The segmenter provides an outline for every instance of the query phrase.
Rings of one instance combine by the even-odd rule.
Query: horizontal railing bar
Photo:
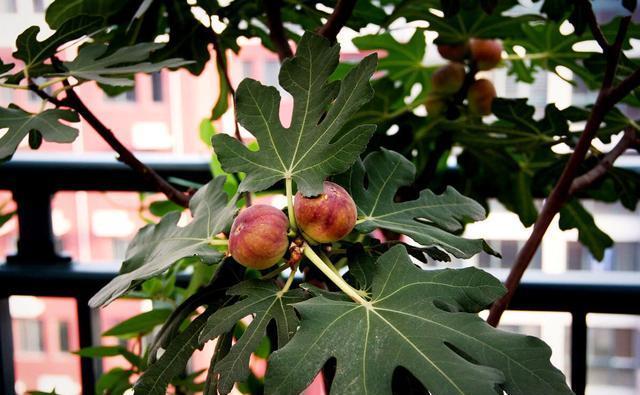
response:
[[[536,274],[525,277],[514,297],[510,309],[517,310],[551,311],[558,312],[587,311],[595,313],[640,314],[640,274],[636,273],[565,273],[556,275]],[[76,297],[80,295],[92,295],[118,274],[112,265],[98,265],[74,264],[67,266],[43,265],[0,265],[0,288],[4,294],[13,295],[57,296]],[[178,278],[179,285],[187,285],[189,274],[181,274]],[[504,271],[491,271],[499,278],[504,276]]]
[[[141,175],[117,160],[111,155],[101,154],[86,156],[54,154],[26,155],[22,154],[5,163],[0,166],[0,190],[15,190],[19,180],[35,180],[52,191],[151,191],[155,190],[154,186],[148,183]],[[201,184],[208,182],[211,178],[210,161],[204,156],[189,156],[165,158],[159,155],[140,155],[140,159],[147,164],[165,178],[179,178]]]
[[[19,179],[27,180],[37,179],[39,183],[45,183],[51,191],[151,191],[156,189],[149,184],[136,172],[124,164],[116,160],[112,154],[71,155],[67,153],[19,153],[9,161],[0,165],[0,190],[14,190]],[[140,153],[139,158],[164,177],[175,177],[203,184],[211,180],[210,162],[207,156],[186,155],[180,156],[158,154],[154,155]],[[640,168],[633,163],[621,166],[627,169],[640,172]],[[456,173],[457,169],[451,167],[450,172]]]

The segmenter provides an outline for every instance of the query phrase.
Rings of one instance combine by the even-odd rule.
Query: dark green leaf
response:
[[[107,16],[111,15],[119,10],[124,2],[129,0],[93,0],[89,1],[83,0],[55,0],[46,10],[45,20],[52,29],[57,30],[66,22],[70,19],[79,15],[96,16]]]
[[[291,304],[304,300],[304,293],[299,289],[291,290],[282,295],[279,288],[274,283],[261,281],[246,281],[237,285],[228,291],[229,295],[241,296],[245,298],[232,305],[221,309],[211,316],[201,334],[200,339],[202,343],[219,336],[231,330],[236,323],[248,315],[256,315],[238,341],[233,345],[226,356],[216,363],[214,372],[221,374],[217,382],[218,390],[222,393],[230,392],[235,382],[245,380],[249,374],[249,360],[251,355],[258,347],[266,334],[267,325],[274,320],[277,328],[277,346],[281,347],[286,344],[294,333],[298,324],[298,320]]]
[[[189,359],[196,349],[201,349],[202,344],[197,340],[209,316],[213,313],[214,309],[208,309],[190,323],[187,328],[172,339],[167,348],[159,359],[154,363],[150,365],[134,386],[135,393],[165,395],[167,387],[173,378],[182,373]]]
[[[403,246],[396,246],[378,259],[372,286],[372,301],[366,305],[319,296],[294,306],[301,316],[300,327],[290,343],[270,356],[265,387],[265,393],[283,395],[301,393],[329,359],[336,358],[337,368],[331,388],[331,394],[390,394],[393,372],[400,366],[406,369],[433,394],[454,394],[495,395],[498,388],[509,394],[571,394],[564,377],[550,362],[551,350],[537,338],[496,330],[475,314],[505,293],[498,280],[476,268],[423,271],[413,265]]]
[[[407,235],[424,246],[429,247],[436,246],[459,258],[468,258],[488,248],[484,241],[466,239],[451,233],[460,231],[467,220],[479,221],[485,218],[485,211],[479,204],[463,196],[450,186],[442,195],[436,195],[428,190],[423,190],[417,200],[395,203],[394,198],[399,187],[410,185],[415,179],[415,166],[397,152],[383,150],[369,154],[363,162],[358,162],[345,177],[343,182],[349,190],[358,208],[358,217],[361,223],[355,228],[365,234],[378,227]],[[365,173],[368,180],[368,186],[365,188]]]
[[[81,356],[79,357],[97,358],[108,357],[121,356],[123,357],[132,364],[137,367],[142,367],[142,362],[141,358],[137,355],[131,352],[125,348],[120,346],[94,346],[92,347],[86,347],[74,352],[74,354]]]
[[[560,211],[560,216],[559,225],[560,229],[565,230],[576,228],[578,231],[578,238],[581,243],[586,246],[594,257],[600,262],[604,257],[604,251],[613,245],[613,240],[596,225],[592,216],[577,200],[573,199],[564,205]]]
[[[126,370],[118,367],[116,367],[101,375],[96,384],[96,394],[100,395],[104,394],[115,395],[121,395],[132,386],[129,381],[134,372],[130,370]]]
[[[0,138],[0,159],[5,159],[11,157],[15,152],[21,141],[33,130],[39,132],[44,140],[49,142],[64,143],[70,143],[74,141],[78,135],[78,131],[74,128],[62,123],[61,121],[72,122],[79,122],[78,116],[75,112],[67,110],[51,109],[35,114],[27,112],[19,107],[11,105],[9,109],[0,107],[0,129],[4,128],[8,129],[4,135]]]
[[[61,45],[73,40],[94,32],[100,28],[102,24],[102,18],[81,16],[70,20],[61,25],[53,34],[43,41],[38,41],[37,36],[40,31],[39,26],[32,26],[23,32],[16,40],[16,46],[17,50],[13,53],[14,57],[24,61],[27,69],[54,55]]]
[[[103,333],[102,336],[127,336],[145,334],[149,333],[157,326],[163,324],[166,319],[168,318],[172,311],[171,309],[155,309],[150,311],[139,314],[124,321],[116,325]]]
[[[13,212],[4,213],[0,213],[0,227],[1,227],[11,219],[16,213],[16,211],[11,211]]]
[[[150,73],[159,71],[165,68],[174,68],[188,64],[193,62],[177,59],[168,59],[157,62],[145,61],[150,58],[151,53],[164,47],[164,44],[152,43],[141,43],[132,46],[119,48],[114,53],[107,53],[108,46],[100,44],[91,45],[82,47],[73,61],[64,62],[63,65],[67,71],[63,73],[53,74],[63,76],[72,76],[82,80],[92,80],[104,85],[131,86],[135,83],[131,77],[134,73]]]
[[[32,131],[29,131],[28,139],[29,147],[34,150],[37,150],[42,145],[43,139],[42,135],[39,131],[35,130],[30,130]]]
[[[374,125],[361,125],[349,130],[342,130],[350,116],[372,97],[372,90],[368,81],[374,70],[376,62],[375,56],[368,56],[340,82],[326,83],[338,63],[339,48],[337,44],[332,45],[324,38],[311,33],[306,33],[300,43],[295,57],[287,60],[283,63],[280,74],[280,84],[295,98],[290,128],[283,128],[279,116],[279,94],[276,88],[264,86],[255,80],[245,79],[237,89],[238,119],[242,125],[256,136],[260,149],[252,152],[234,138],[225,134],[215,135],[213,139],[214,148],[226,172],[244,172],[248,175],[239,186],[239,191],[260,191],[285,178],[294,180],[303,195],[314,195],[322,192],[322,183],[326,176],[347,170],[366,145],[375,129]]]
[[[226,177],[217,177],[198,191],[192,198],[190,202],[190,208],[193,219],[187,226],[181,227],[176,226],[181,214],[177,212],[168,213],[157,225],[148,225],[141,229],[129,246],[121,270],[121,274],[100,290],[90,301],[90,305],[95,307],[103,305],[112,301],[126,292],[137,282],[161,274],[171,267],[177,260],[191,256],[197,256],[205,262],[211,264],[218,262],[224,257],[224,253],[210,246],[209,243],[216,235],[229,227],[236,212],[235,200],[227,201],[227,196],[222,188]]]

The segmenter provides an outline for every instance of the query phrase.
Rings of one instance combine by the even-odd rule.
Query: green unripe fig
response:
[[[469,111],[473,114],[485,116],[491,114],[491,107],[493,99],[496,97],[496,91],[494,85],[488,79],[478,79],[469,88],[467,96]]]
[[[295,197],[294,208],[295,217],[299,228],[309,237],[318,242],[323,243],[327,243],[339,240],[349,234],[354,227],[357,219],[357,210],[354,201],[345,189],[338,185],[329,181],[325,181],[323,185],[323,191],[320,195],[312,197],[306,197],[298,192]]]
[[[465,67],[461,64],[452,62],[436,70],[432,75],[432,88],[433,92],[443,94],[452,94],[460,90],[464,82],[465,76]]]
[[[474,60],[477,66],[478,70],[488,70],[493,68],[500,63],[503,46],[499,40],[481,39],[472,39],[470,42],[470,50],[472,59]]]
[[[467,57],[469,50],[469,46],[468,42],[457,44],[443,44],[437,45],[437,49],[442,58],[452,61],[457,62],[461,62]]]
[[[232,225],[229,237],[229,252],[236,261],[246,267],[260,270],[269,268],[282,259],[289,246],[288,234],[288,219],[283,212],[271,206],[265,205],[254,205],[241,211]]]
[[[447,101],[439,95],[433,93],[429,93],[425,101],[425,105],[428,115],[433,116],[437,116],[442,114],[446,111],[447,107]]]

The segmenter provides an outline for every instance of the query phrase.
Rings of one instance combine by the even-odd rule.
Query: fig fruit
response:
[[[432,75],[432,86],[433,92],[444,94],[452,94],[458,91],[463,85],[465,77],[465,67],[461,64],[452,62],[436,70]]]
[[[499,40],[481,39],[472,39],[470,42],[470,47],[471,57],[475,60],[478,70],[488,70],[493,68],[500,63],[503,46]]]
[[[295,217],[299,228],[309,237],[318,242],[323,243],[327,243],[340,240],[351,232],[355,225],[357,217],[357,210],[354,201],[345,189],[338,185],[329,181],[325,181],[323,185],[323,191],[320,195],[311,197],[305,197],[298,192],[295,197],[294,208]]]
[[[488,79],[478,79],[469,88],[467,96],[469,111],[474,114],[483,116],[491,114],[492,110],[491,108],[493,99],[496,97],[496,91],[494,85]]]
[[[283,212],[271,206],[265,205],[254,205],[241,211],[232,225],[229,237],[229,252],[236,261],[246,267],[260,270],[268,268],[281,260],[289,247],[288,232],[288,219]]]
[[[437,49],[442,58],[452,61],[457,62],[461,62],[467,57],[469,50],[469,46],[468,42],[457,44],[443,44],[437,45]]]

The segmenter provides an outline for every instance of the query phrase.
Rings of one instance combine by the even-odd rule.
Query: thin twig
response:
[[[487,322],[493,326],[497,326],[503,313],[509,305],[525,271],[539,247],[546,231],[555,216],[570,197],[571,188],[576,177],[577,173],[606,114],[617,103],[640,84],[640,70],[638,70],[620,84],[614,88],[610,88],[609,75],[605,76],[595,103],[582,133],[560,177],[551,193],[547,199],[534,225],[531,235],[519,252],[505,283],[508,292],[492,305]],[[613,82],[620,55],[621,45],[629,22],[621,21],[618,34],[614,46],[608,46],[605,54],[607,62],[606,74],[610,74]]]
[[[602,89],[609,89],[613,83],[620,58],[622,46],[631,20],[631,16],[628,16],[621,19],[616,37],[614,43],[605,50],[605,55],[607,58],[607,64],[602,84]]]
[[[611,151],[604,155],[597,165],[587,172],[580,176],[574,179],[568,194],[573,195],[593,184],[600,179],[613,167],[615,160],[625,152],[629,148],[633,146],[636,139],[636,130],[631,127],[627,127],[622,137],[616,145]]]
[[[336,5],[332,13],[325,24],[319,28],[318,33],[335,43],[337,35],[347,22],[351,15],[356,4],[357,0],[338,0]]]
[[[598,43],[605,53],[609,50],[609,44],[600,27],[597,21],[596,16],[593,10],[592,5],[590,0],[580,0],[581,5],[576,3],[576,6],[580,6],[584,8],[585,13],[587,17],[587,22],[594,38]]]
[[[266,12],[270,38],[277,50],[278,56],[281,62],[285,59],[293,56],[293,53],[286,36],[283,25],[281,13],[282,1],[280,0],[263,0],[264,7]]]

